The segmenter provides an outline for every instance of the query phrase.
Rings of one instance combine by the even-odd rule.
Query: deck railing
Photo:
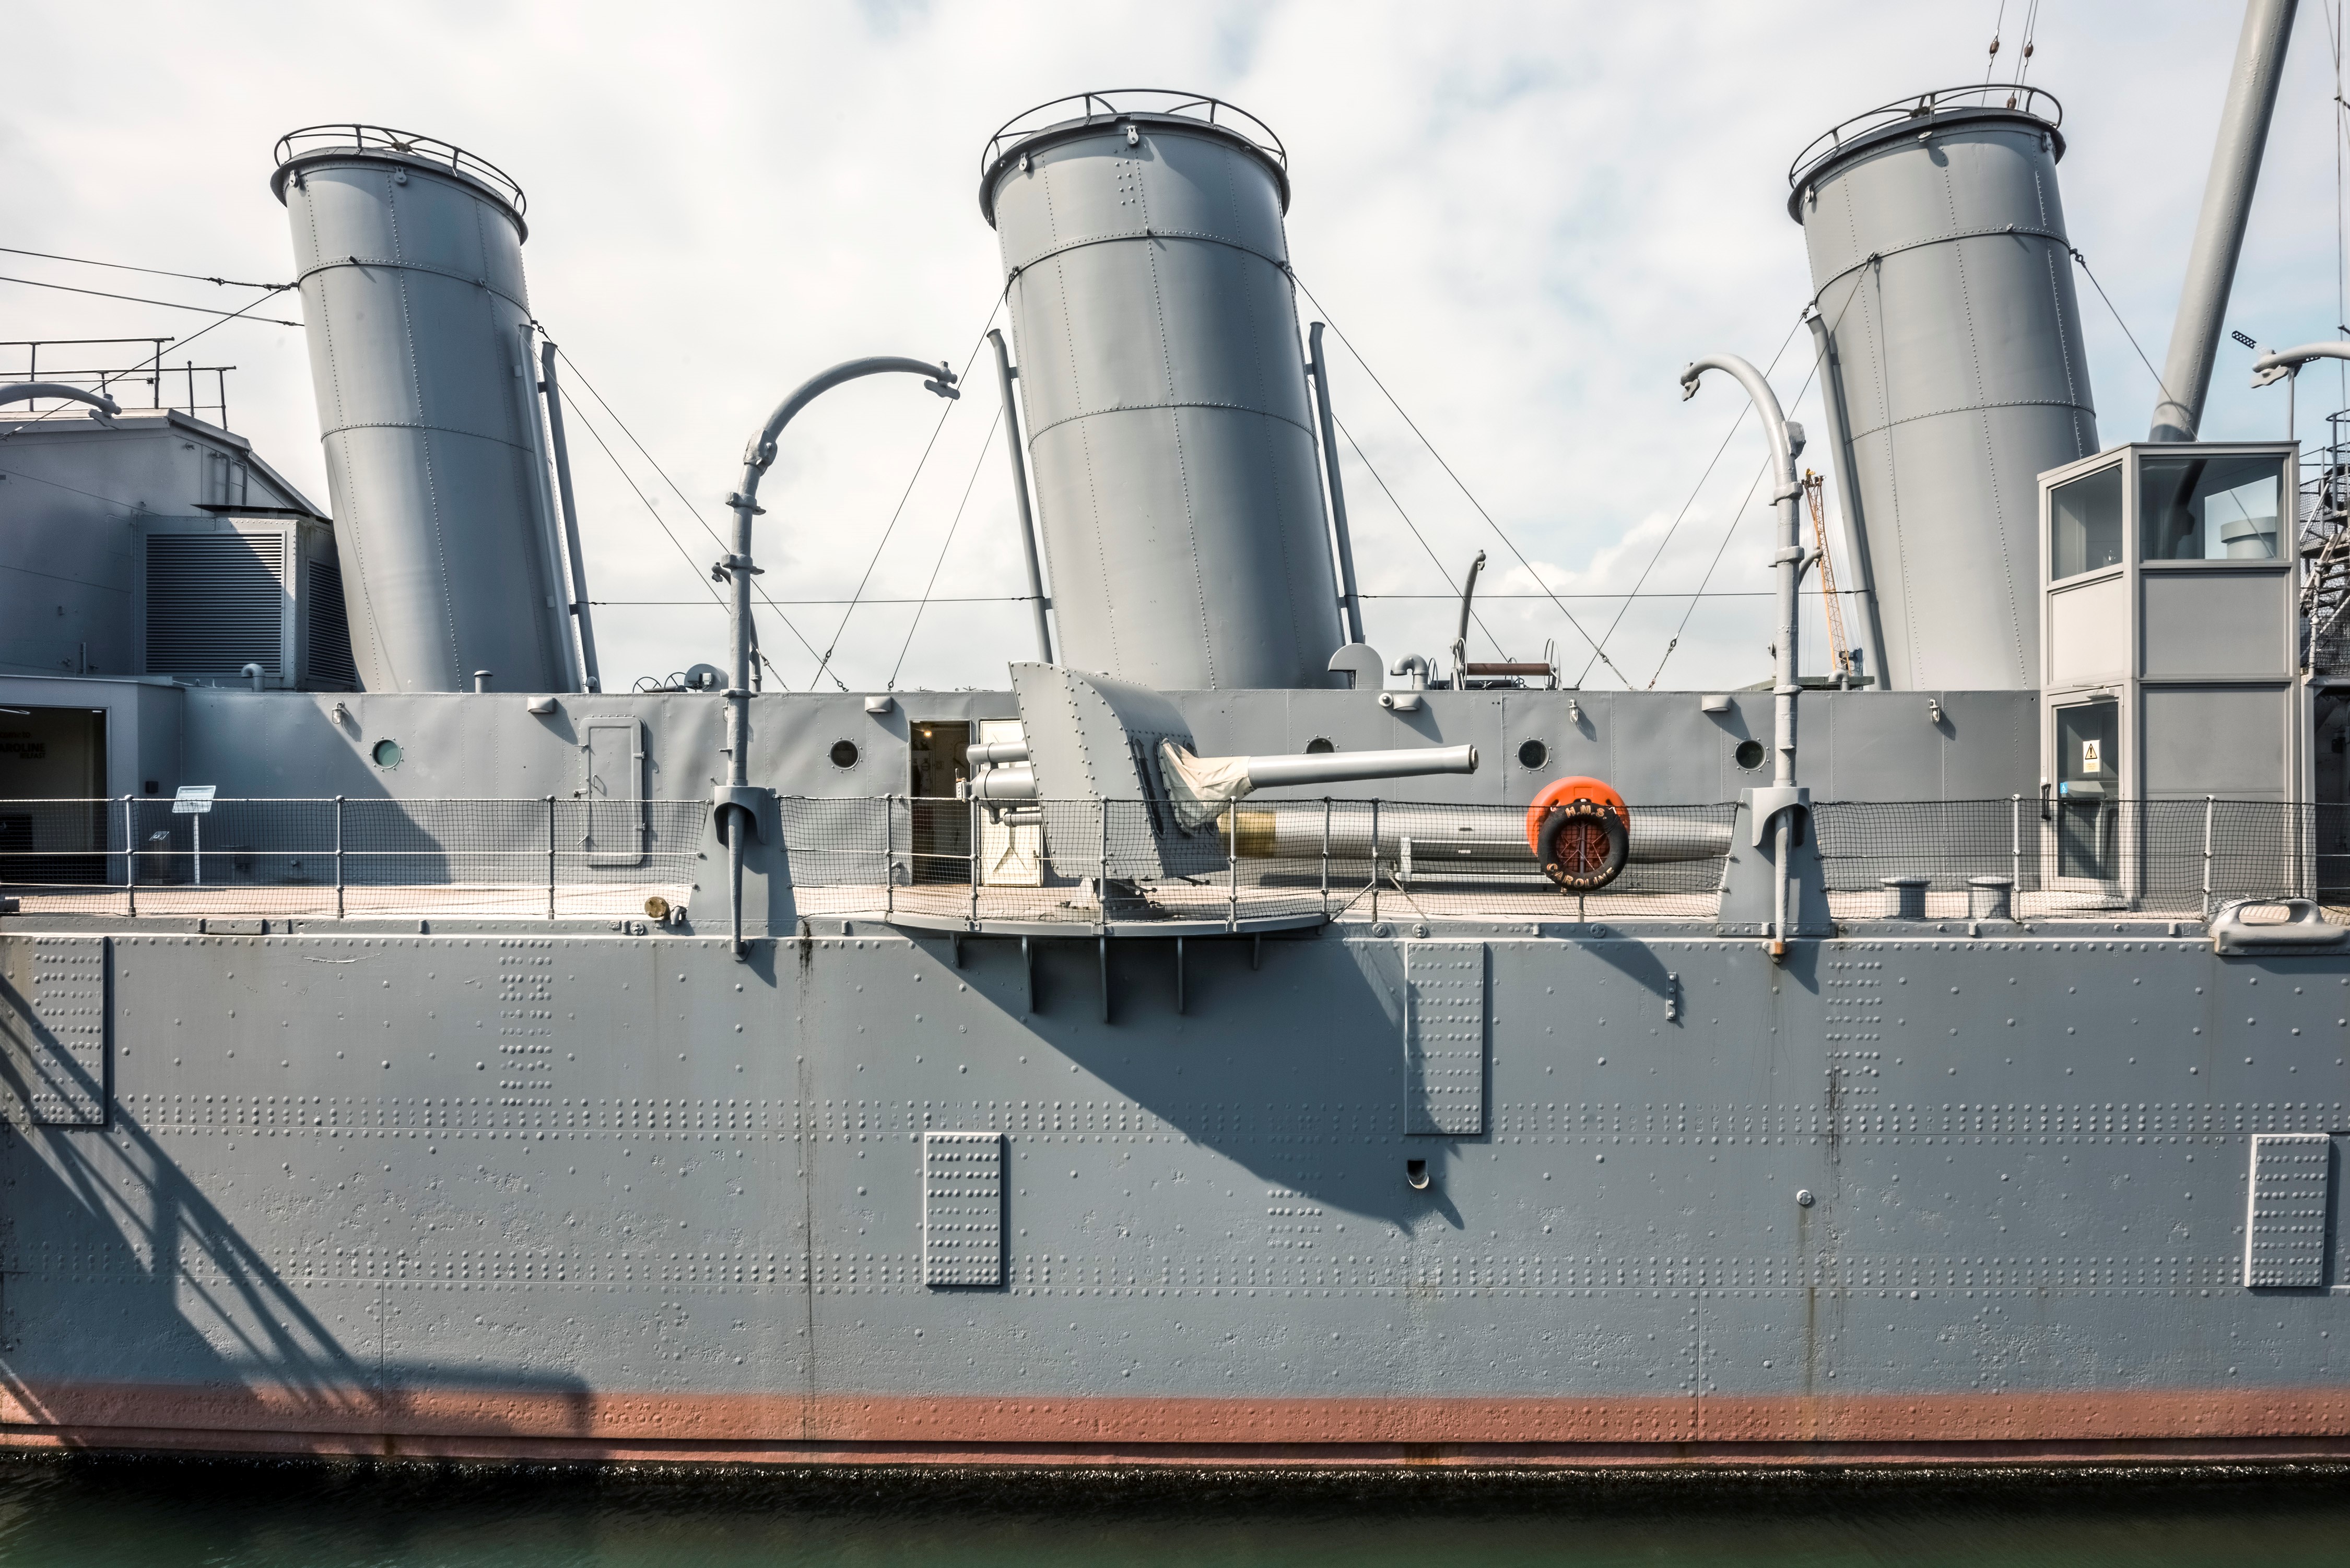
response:
[[[1347,919],[1710,919],[1718,913],[1735,805],[1635,806],[1632,862],[1608,888],[1580,898],[1544,880],[1527,847],[1523,807],[1339,800],[1249,800],[1206,821],[1187,822],[1164,800],[1056,801],[996,812],[976,802],[898,796],[782,799],[777,858],[791,915],[872,914],[978,929],[992,922],[1087,927]],[[714,915],[725,902],[703,802],[540,799],[220,799],[197,815],[163,797],[0,802],[0,888],[28,910],[135,916],[256,914],[317,919],[440,914],[503,919],[637,919],[664,905]],[[1819,803],[1812,819],[1832,912],[1845,921],[1897,914],[1903,878],[1932,919],[2002,904],[2021,919],[2093,918],[2114,911],[2200,919],[2232,899],[2350,898],[2350,807],[2210,799],[2049,801],[2013,797],[1971,801]]]

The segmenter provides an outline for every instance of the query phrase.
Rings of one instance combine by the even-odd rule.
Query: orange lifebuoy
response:
[[[1541,828],[1553,807],[1575,799],[1586,799],[1607,807],[1628,825],[1628,808],[1621,794],[1601,780],[1584,776],[1570,776],[1553,781],[1535,796],[1526,816],[1526,834],[1530,847],[1539,854]]]
[[[1543,873],[1564,891],[1592,893],[1610,884],[1627,865],[1628,857],[1628,810],[1620,794],[1601,781],[1586,777],[1568,777],[1555,782],[1541,791],[1528,810],[1527,839]]]

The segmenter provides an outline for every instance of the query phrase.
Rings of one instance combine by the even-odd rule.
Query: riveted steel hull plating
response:
[[[104,961],[107,1125],[42,1125],[25,1089],[41,1043],[10,1012],[2,1442],[241,1451],[784,1461],[1569,1464],[2271,1458],[2350,1453],[2350,1351],[2335,1339],[2343,1265],[2329,1240],[2310,1288],[2247,1289],[2244,1230],[2253,1138],[2342,1127],[2343,959],[2230,961],[2155,927],[2000,940],[1868,935],[1796,944],[1786,964],[1712,935],[1519,936],[1459,927],[1386,937],[1356,921],[1289,940],[1191,942],[1180,1012],[1162,943],[1043,943],[1031,975],[1018,941],[910,938],[835,920],[733,962],[722,942],[689,936],[12,935],[0,949]],[[958,1226],[1000,1189],[1000,1262],[939,1268],[940,1135],[1002,1172],[948,1194]],[[1477,1059],[1434,1126],[1414,1114],[1419,1031]],[[1440,1019],[1420,1019],[1423,959],[1447,986]]]

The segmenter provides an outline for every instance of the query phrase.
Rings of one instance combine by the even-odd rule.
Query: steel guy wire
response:
[[[1377,469],[1371,463],[1344,422],[1333,410],[1333,422],[1365,469],[1372,477],[1429,556],[1442,580],[1454,589],[1451,597],[1456,603],[1460,596],[1459,588],[1441,561]],[[1508,656],[1500,640],[1474,610],[1472,605],[1472,619],[1507,660]]]
[[[660,515],[650,498],[646,496],[598,430],[594,422],[587,417],[584,410],[570,395],[567,389],[558,387],[558,394],[578,418],[578,421],[611,462],[623,481],[645,507],[649,514],[688,566],[694,580],[704,583],[712,601],[725,608],[723,598],[720,597],[715,587],[706,582],[703,569]],[[776,679],[781,689],[788,691],[788,685],[762,650],[759,655],[761,661]],[[800,635],[795,628],[778,608],[777,616],[796,638]],[[806,646],[806,639],[802,637],[803,647]],[[591,604],[601,602],[590,600]]]
[[[947,421],[957,409],[960,398],[948,400],[872,555],[831,641],[821,659],[812,685],[827,671],[839,642],[872,575]],[[979,332],[956,384],[963,386],[1011,287],[1009,280]],[[844,692],[848,689],[836,673],[835,681]]]
[[[1769,472],[1772,460],[1768,456],[1745,497],[1733,513],[1731,521],[1696,591],[1690,596],[1690,604],[1662,655],[1645,689],[1652,691],[1666,664],[1669,659],[1699,602],[1707,597],[1727,597],[1707,595],[1706,587],[1746,514],[1756,491]],[[1828,330],[1832,336],[1857,297],[1861,280],[1868,275],[1865,270],[1855,274],[1852,286],[1835,320],[1829,324]],[[1819,365],[1815,358],[1812,368],[1788,406],[1799,406],[1818,375]],[[1816,299],[1805,306],[1807,310],[1816,308]],[[1798,317],[1798,327],[1803,325],[1804,317]],[[1780,351],[1783,356],[1786,345],[1783,344]],[[1776,365],[1778,357],[1774,356],[1773,365]]]
[[[1292,267],[1289,275],[1359,365],[1427,450],[1537,585],[1548,594],[1548,586],[1508,534],[1476,498],[1373,369],[1339,325]],[[1550,599],[1578,634],[1590,643],[1600,659],[1632,689],[1629,678],[1606,656],[1602,648],[1554,593]]]
[[[723,552],[732,548],[711,526],[658,462],[644,446],[626,422],[611,407],[560,345],[556,344],[556,355],[588,390],[629,441],[672,493],[687,509],[688,513]],[[778,618],[813,658],[816,650],[793,622],[784,614],[782,609],[754,579],[753,587],[761,601],[775,610]],[[779,671],[761,651],[760,661],[777,679],[779,686],[789,691],[788,683],[784,681]],[[658,522],[661,522],[657,508],[639,491],[639,496]],[[704,570],[697,564],[695,570],[696,579],[702,579]],[[622,474],[632,489],[636,489],[634,481],[629,478],[623,467]],[[723,604],[723,600],[712,587],[712,592],[713,600]],[[578,405],[565,392],[566,402],[576,409]],[[613,458],[617,467],[619,461],[615,454]],[[661,525],[667,532],[667,526],[664,521]],[[681,543],[679,547],[682,553]]]
[[[911,621],[899,656],[885,684],[885,689],[895,689],[898,678],[924,611],[931,601],[931,594],[957,531],[997,430],[1002,424],[1003,411],[1000,403],[986,436],[981,443],[967,483]]]
[[[211,307],[150,298],[1,275],[0,282],[88,296],[207,315],[224,319],[243,318],[286,327],[303,327],[303,322],[266,317],[248,317],[246,313],[270,296],[267,293],[239,311],[225,311]],[[265,286],[272,294],[296,286],[291,285]]]
[[[1646,566],[1635,582],[1633,591],[1600,639],[1602,647],[1612,638],[1628,610],[1630,598],[1637,597],[1662,556],[1748,413],[1752,411],[1752,400],[1741,403],[1723,439]],[[1801,315],[1762,373],[1767,380],[1804,322]],[[1575,683],[1579,690],[1597,658],[1596,652]]]
[[[275,292],[296,286],[289,284],[266,284],[240,281],[210,275],[193,275],[182,272],[108,262],[19,248],[0,246],[0,254],[55,260],[85,265],[213,283],[217,286],[261,289]]]
[[[2088,278],[2155,382],[2166,401],[2175,400],[2125,321],[2090,267],[2082,252],[2076,247],[2068,247],[2069,254]]]

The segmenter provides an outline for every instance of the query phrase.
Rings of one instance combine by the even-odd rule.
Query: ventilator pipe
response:
[[[1486,553],[1481,549],[1471,565],[1464,581],[1458,628],[1452,648],[1453,658],[1452,688],[1457,691],[1466,689],[1466,642],[1472,615],[1473,597],[1477,581],[1486,560]]]
[[[77,400],[97,408],[109,415],[119,415],[121,410],[112,397],[61,383],[28,382],[0,386],[0,406],[21,401],[54,399]]]

